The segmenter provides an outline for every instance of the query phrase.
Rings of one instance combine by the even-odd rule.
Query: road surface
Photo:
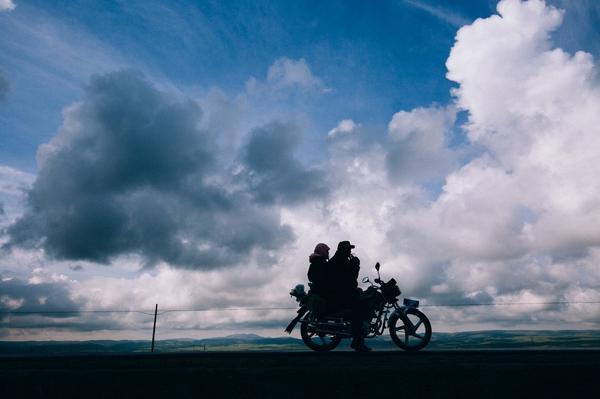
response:
[[[600,398],[600,350],[514,350],[510,351],[424,351],[416,353],[397,351],[380,351],[363,355],[350,352],[335,352],[324,354],[308,352],[237,352],[178,354],[111,355],[54,357],[0,358],[0,398],[60,398],[75,397],[138,398],[161,397],[169,398],[248,397],[291,399],[296,398],[378,397],[387,398],[455,397],[506,398]]]

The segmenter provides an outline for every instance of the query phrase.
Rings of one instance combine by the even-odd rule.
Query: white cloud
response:
[[[451,106],[445,108],[433,106],[428,108],[417,108],[410,111],[401,111],[394,114],[388,126],[389,140],[386,158],[388,173],[393,182],[423,182],[442,178],[455,167],[456,154],[449,150],[447,141],[456,118],[456,110]]]
[[[14,4],[13,0],[0,0],[0,12],[5,11],[11,11],[15,9],[16,7],[15,2]]]
[[[455,92],[458,104],[469,112],[468,134],[472,141],[483,144],[498,162],[497,173],[504,175],[510,190],[498,191],[499,197],[504,198],[496,209],[508,209],[520,206],[528,210],[532,219],[523,225],[523,244],[540,251],[571,248],[576,249],[600,244],[600,234],[595,227],[600,219],[600,184],[595,173],[597,156],[600,152],[600,115],[596,112],[600,107],[600,93],[591,55],[583,52],[570,55],[559,49],[553,48],[548,35],[561,23],[562,13],[540,1],[523,2],[511,0],[499,3],[498,8],[500,15],[476,22],[460,30],[447,63],[449,69],[448,77],[461,84]]]
[[[35,285],[47,283],[62,283],[73,282],[75,281],[70,281],[67,275],[48,271],[49,270],[39,267],[32,270],[31,275],[27,282],[28,284]]]
[[[538,1],[524,2],[509,0],[498,3],[500,15],[478,20],[460,30],[447,63],[449,78],[460,84],[454,92],[458,106],[470,113],[466,128],[471,141],[485,152],[447,176],[440,196],[427,206],[401,212],[390,235],[414,261],[413,271],[424,268],[429,274],[414,287],[425,292],[431,287],[431,297],[441,300],[450,292],[456,298],[482,297],[499,302],[508,301],[569,300],[575,288],[598,298],[599,269],[587,266],[595,262],[600,244],[600,201],[600,185],[595,172],[600,146],[599,125],[600,93],[591,55],[581,52],[571,55],[552,47],[549,33],[560,25],[563,13]],[[529,308],[530,321],[570,319],[569,312],[552,309],[533,317]],[[513,320],[513,326],[528,315],[507,307],[497,320]],[[589,324],[596,309],[588,305],[580,316]],[[403,138],[406,130],[396,133]]]
[[[334,151],[330,166],[338,189],[328,203],[321,222],[359,240],[361,254],[383,261],[386,272],[397,276],[408,295],[422,296],[431,302],[480,302],[577,300],[573,293],[585,292],[588,298],[598,299],[599,268],[590,267],[596,262],[600,245],[600,185],[595,172],[600,147],[599,92],[592,56],[582,52],[571,55],[553,47],[549,33],[560,24],[563,13],[539,1],[523,2],[509,0],[498,3],[499,15],[479,20],[460,30],[448,61],[448,77],[460,84],[455,93],[457,105],[468,112],[469,118],[465,128],[473,146],[480,154],[457,170],[449,163],[437,173],[446,174],[440,196],[431,202],[417,186],[411,193],[409,180],[400,180],[395,188],[381,177],[387,172],[380,160],[402,150],[400,171],[408,171],[407,177],[419,177],[417,173],[447,156],[453,160],[445,136],[454,123],[455,111],[451,108],[431,107],[398,112],[389,124],[389,142],[373,142],[369,145],[340,147],[336,141],[332,143]],[[467,311],[455,310],[433,313],[447,327],[453,318],[480,326],[559,326],[564,328],[573,320],[572,313],[577,305],[570,305],[563,309],[546,306],[493,309]],[[591,326],[597,321],[595,305],[584,305],[577,311],[581,326]],[[405,165],[420,165],[412,169]]]
[[[26,198],[26,190],[30,187],[36,176],[7,166],[0,165],[0,228],[4,228],[22,214],[23,209]]]
[[[360,126],[360,124],[356,124],[352,119],[345,119],[341,121],[340,121],[338,125],[334,128],[330,130],[327,134],[329,138],[332,138],[338,135],[343,134],[349,134],[353,132],[356,128]]]
[[[314,75],[305,59],[303,58],[296,60],[285,57],[282,57],[275,60],[272,65],[268,68],[266,79],[262,81],[252,77],[246,82],[246,91],[250,94],[254,94],[268,92],[275,92],[291,90],[326,92],[332,91],[325,86],[321,79]]]
[[[284,87],[293,86],[308,87],[319,86],[322,84],[320,79],[313,75],[305,59],[295,60],[283,57],[276,60],[269,68],[267,74],[267,82],[277,87]]]
[[[9,310],[15,310],[21,307],[25,301],[23,298],[13,298],[7,295],[2,295],[4,296],[0,296],[0,303]]]

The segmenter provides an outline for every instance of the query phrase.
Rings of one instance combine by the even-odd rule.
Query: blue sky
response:
[[[201,303],[238,307],[240,297],[250,305],[271,306],[287,299],[287,290],[305,277],[303,261],[318,241],[354,240],[365,265],[381,261],[392,275],[404,275],[402,290],[428,301],[554,301],[597,298],[599,248],[600,188],[593,173],[600,145],[597,119],[600,3],[593,0],[472,1],[410,0],[382,1],[84,1],[0,0],[0,275],[12,294],[0,295],[0,305],[11,309],[44,304],[52,291],[56,306],[106,307],[153,306],[159,294],[179,292],[168,299],[170,307],[191,307]],[[533,316],[521,312],[467,315],[458,310],[436,320],[447,329],[457,329],[455,321],[496,328],[528,326]],[[565,312],[536,308],[543,316],[539,327],[560,328],[571,317]],[[216,286],[236,286],[242,296],[221,301],[207,294]],[[589,326],[599,322],[593,309],[572,308]],[[134,328],[125,322],[109,324],[116,329]],[[273,314],[269,321],[286,319],[287,315]]]
[[[438,16],[408,2],[220,2],[183,2],[117,1],[99,2],[21,1],[13,12],[0,14],[0,65],[11,83],[11,92],[1,110],[0,136],[3,143],[0,154],[5,163],[31,171],[35,169],[34,156],[37,145],[53,136],[61,122],[60,110],[80,98],[81,89],[91,74],[122,67],[133,67],[185,90],[206,90],[215,86],[229,93],[240,92],[249,76],[264,77],[269,66],[278,58],[305,59],[314,74],[322,79],[332,92],[305,104],[319,134],[328,131],[342,118],[353,118],[367,124],[385,124],[394,111],[449,101],[451,82],[445,79],[445,60],[454,39],[456,24],[489,14],[494,5],[487,2],[453,2],[449,5],[432,3],[430,7],[442,10]]]
[[[494,12],[495,1],[397,1],[369,2],[355,1],[260,2],[178,1],[21,1],[13,11],[0,14],[0,66],[10,83],[11,90],[0,110],[0,158],[4,163],[30,171],[35,171],[35,153],[37,146],[53,136],[61,122],[60,110],[80,98],[81,89],[91,74],[127,67],[139,69],[156,79],[165,81],[184,90],[206,90],[215,86],[229,93],[240,92],[249,76],[263,77],[274,60],[280,57],[306,60],[313,73],[321,78],[332,92],[305,104],[317,135],[327,131],[343,118],[352,118],[365,124],[384,125],[395,111],[449,101],[452,83],[445,78],[445,63],[458,26]],[[585,49],[597,55],[599,46],[592,33],[597,33],[598,7],[591,2],[557,2],[550,2],[569,9],[565,22],[558,34],[557,43],[571,51]]]

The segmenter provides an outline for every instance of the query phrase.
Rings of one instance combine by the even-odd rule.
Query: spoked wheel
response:
[[[307,323],[301,323],[301,335],[302,339],[307,346],[311,349],[315,351],[322,352],[329,351],[333,349],[338,346],[341,341],[341,337],[335,335],[327,334],[316,332],[314,328]]]
[[[388,322],[390,335],[395,344],[406,351],[417,351],[423,348],[429,343],[432,334],[432,330],[430,322],[426,316],[422,312],[417,309],[411,308],[407,308],[404,314],[399,315],[395,313],[391,316]]]

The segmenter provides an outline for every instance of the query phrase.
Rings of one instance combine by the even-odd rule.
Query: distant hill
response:
[[[435,333],[427,349],[440,350],[465,349],[583,349],[600,348],[600,330],[576,330],[572,331],[487,331],[448,333]],[[141,353],[150,352],[150,341],[122,340],[94,340],[92,341],[0,341],[0,356],[43,356],[52,355]],[[251,334],[235,334],[227,336],[197,340],[193,339],[180,339],[160,340],[155,343],[155,352],[246,351],[304,351],[308,350],[300,339],[292,337],[280,337],[272,338]],[[388,335],[368,340],[368,345],[376,349],[396,349]],[[344,340],[338,350],[348,350],[349,340]]]
[[[528,348],[547,349],[600,348],[600,330],[578,330],[544,331],[514,330],[510,331],[502,330],[495,330],[491,331],[464,332],[454,333],[435,333],[429,346],[430,349],[522,349]]]

